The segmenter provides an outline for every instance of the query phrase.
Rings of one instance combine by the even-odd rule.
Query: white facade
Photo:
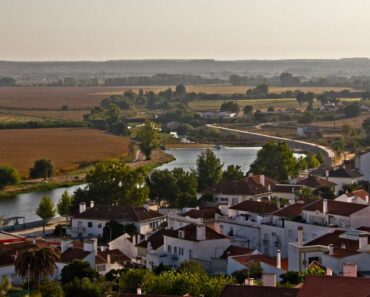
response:
[[[369,152],[356,156],[355,161],[355,166],[358,171],[363,175],[363,179],[366,181],[370,181],[370,152]]]

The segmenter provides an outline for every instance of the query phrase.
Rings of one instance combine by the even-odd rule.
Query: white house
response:
[[[335,201],[339,201],[351,203],[364,204],[369,204],[369,193],[364,190],[360,189],[358,190],[356,190],[349,193],[345,193],[336,198]]]
[[[364,152],[366,153],[358,154],[356,155],[355,160],[355,168],[363,175],[363,179],[366,181],[370,181],[370,152]]]
[[[160,214],[157,212],[149,210],[143,207],[98,205],[96,207],[92,201],[89,208],[87,208],[85,203],[80,203],[79,213],[72,218],[71,227],[66,231],[72,238],[85,238],[91,236],[99,237],[103,235],[103,229],[106,223],[112,220],[124,225],[133,225],[137,228],[137,233],[144,235],[158,229],[165,220],[165,216]]]
[[[333,230],[330,232],[310,241],[304,242],[302,235],[298,237],[298,241],[290,244],[289,251],[289,270],[298,271],[303,271],[314,261],[315,261],[328,268],[334,273],[338,275],[351,276],[357,276],[357,271],[368,273],[370,262],[368,238],[369,236],[368,232],[360,230],[352,230],[348,231],[340,230]],[[349,272],[353,271],[355,266],[354,275],[348,275]]]

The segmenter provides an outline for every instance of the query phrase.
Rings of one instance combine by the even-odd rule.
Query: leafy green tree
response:
[[[297,197],[305,202],[305,204],[309,203],[318,199],[320,198],[315,194],[311,188],[304,187],[296,191],[296,195]]]
[[[331,146],[337,155],[339,155],[343,152],[344,148],[344,143],[343,138],[339,137],[335,139],[334,139],[331,144]]]
[[[114,126],[118,121],[120,118],[120,110],[119,106],[115,103],[110,103],[106,111],[105,110],[106,120],[109,131],[112,131]]]
[[[314,191],[314,194],[319,196],[323,198],[324,199],[332,199],[336,198],[336,196],[333,189],[329,187],[320,187]]]
[[[18,172],[13,168],[6,166],[1,166],[0,169],[0,189],[4,188],[5,186],[12,185],[19,183],[20,179]]]
[[[362,124],[362,127],[365,131],[368,139],[370,139],[370,118],[368,118],[364,120]]]
[[[136,137],[140,143],[140,148],[146,157],[146,158],[150,160],[152,151],[158,146],[158,128],[155,123],[148,121],[146,121],[144,125],[140,127],[137,133]]]
[[[175,92],[175,96],[183,96],[187,94],[187,93],[186,89],[184,85],[180,84],[181,85],[177,85],[176,88]]]
[[[45,234],[45,226],[48,220],[49,220],[55,216],[56,215],[56,211],[55,206],[53,202],[50,197],[46,196],[44,196],[40,202],[36,211],[36,213],[43,221],[43,234]]]
[[[356,117],[360,114],[361,110],[358,104],[350,104],[345,107],[343,111],[344,111],[345,116],[348,118]]]
[[[264,114],[260,111],[258,110],[254,113],[253,117],[254,121],[258,123],[261,123],[266,122],[266,118]]]
[[[244,114],[249,114],[253,112],[253,106],[249,105],[245,105],[247,106],[244,106],[243,110]]]
[[[98,278],[99,276],[98,272],[96,270],[92,269],[89,263],[85,261],[77,260],[73,260],[72,262],[65,266],[64,267],[61,272],[61,281],[62,285],[64,285],[71,282],[75,279],[80,279],[87,278],[91,280]]]
[[[29,174],[31,178],[48,178],[52,176],[53,172],[53,166],[51,160],[41,159],[40,160],[36,160],[33,167],[31,168]]]
[[[62,195],[57,205],[57,210],[60,215],[67,218],[67,220],[72,215],[73,207],[73,196],[67,193],[69,192],[65,191]]]
[[[150,195],[151,199],[160,201],[163,200],[171,202],[171,201],[175,200],[175,196],[178,194],[179,190],[176,183],[176,180],[172,172],[167,169],[162,170],[157,170],[153,171],[149,178],[148,182],[150,190]]]
[[[92,171],[88,173],[86,178],[87,184],[86,196],[82,193],[82,199],[95,200],[97,203],[113,205],[111,204],[139,206],[143,204],[148,199],[148,188],[145,183],[146,179],[146,172],[141,168],[134,169],[129,167],[124,161],[104,161],[98,163]]]
[[[152,281],[154,277],[154,273],[146,269],[129,269],[126,273],[122,274],[120,280],[119,284],[122,291],[125,292],[132,293],[136,293],[137,288],[142,286],[145,282],[150,282]]]
[[[283,284],[287,284],[296,285],[302,283],[304,280],[303,276],[301,273],[294,271],[289,271],[281,275],[280,276],[282,285]]]
[[[248,263],[248,267],[244,269],[236,271],[233,274],[232,272],[232,276],[236,279],[239,284],[243,284],[246,278],[249,278],[260,279],[262,275],[262,271],[263,272],[259,262],[251,261],[253,262]]]
[[[232,101],[228,101],[221,104],[220,111],[223,112],[227,112],[238,113],[240,110],[240,108],[237,102]]]
[[[224,180],[239,181],[243,179],[244,175],[243,171],[241,170],[241,166],[237,165],[229,165],[225,171],[223,173],[222,179]]]
[[[204,274],[206,273],[203,266],[198,262],[194,260],[186,260],[181,263],[179,268],[179,272],[191,273]]]
[[[298,102],[299,106],[303,106],[302,105],[305,101],[305,93],[303,92],[298,92],[296,96],[296,101]]]
[[[305,158],[305,161],[307,165],[307,168],[310,169],[319,167],[321,164],[319,160],[317,159],[315,155],[309,152],[309,154],[308,152]]]
[[[198,182],[198,190],[203,190],[207,187],[214,185],[220,181],[222,177],[222,172],[223,164],[209,148],[207,150],[199,154],[196,162],[197,166],[195,170]]]
[[[11,290],[12,286],[12,284],[8,276],[7,275],[3,275],[2,278],[0,285],[0,297],[6,297],[8,292]]]
[[[126,233],[130,235],[136,234],[137,230],[134,224],[129,224],[125,225],[121,224],[114,220],[112,220],[107,223],[106,224],[103,229],[103,234],[102,238],[103,242],[110,242],[110,241],[115,239]]]
[[[302,115],[303,116],[299,118],[299,123],[306,124],[308,124],[314,122],[315,118],[314,114],[311,112],[307,111]]]
[[[272,112],[276,109],[272,106],[269,106],[267,110],[268,112]]]
[[[61,285],[58,282],[54,281],[48,281],[46,282],[41,284],[40,291],[42,296],[55,297],[63,297],[64,295]]]
[[[43,248],[31,248],[24,251],[20,253],[16,259],[15,266],[15,271],[18,276],[24,279],[30,280],[34,281],[35,285],[35,289],[38,291],[40,287],[40,282],[42,279],[46,279],[54,274],[57,268],[56,263],[60,257],[58,252],[54,248],[47,247]]]
[[[320,151],[316,153],[316,159],[321,163],[319,164],[323,164],[325,161],[325,160],[324,156],[321,151]]]
[[[92,281],[91,279],[87,278],[76,278],[71,281],[63,286],[64,294],[65,297],[99,297],[103,296],[103,292],[101,288],[98,283]]]
[[[286,142],[276,142],[270,141],[262,147],[262,149],[258,151],[256,160],[254,162],[251,166],[251,171],[255,174],[263,174],[271,177],[281,181],[287,181],[291,177],[296,177],[300,171],[299,164],[293,154],[293,152],[288,146]]]

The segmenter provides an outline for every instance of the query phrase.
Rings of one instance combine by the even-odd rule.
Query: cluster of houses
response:
[[[370,216],[369,193],[363,189],[339,194],[345,185],[357,183],[368,177],[360,171],[340,166],[329,170],[315,170],[308,176],[292,180],[292,183],[282,184],[264,175],[246,176],[240,181],[223,181],[203,191],[214,195],[214,200],[196,208],[175,209],[161,208],[155,205],[145,205],[141,207],[110,206],[81,203],[77,214],[73,216],[65,238],[27,238],[7,233],[0,233],[0,277],[7,274],[15,282],[19,281],[14,271],[15,260],[22,250],[29,247],[51,246],[59,250],[61,256],[55,278],[59,279],[62,268],[75,259],[86,261],[102,275],[113,269],[133,267],[145,267],[150,270],[163,265],[178,268],[183,261],[192,259],[200,262],[209,274],[229,274],[247,268],[252,263],[258,262],[263,270],[265,281],[270,284],[280,280],[280,276],[288,271],[303,272],[314,263],[325,269],[330,276],[370,276]],[[105,244],[100,243],[105,225],[112,220],[123,225],[135,226],[136,234],[126,233],[116,238],[110,238]],[[336,199],[320,199],[309,202],[300,200],[299,191],[307,188],[317,190],[323,187],[333,189]],[[370,155],[366,155],[358,161],[360,168],[370,161]],[[239,290],[230,286],[221,296],[232,296],[227,291]],[[294,296],[304,296],[297,291]]]

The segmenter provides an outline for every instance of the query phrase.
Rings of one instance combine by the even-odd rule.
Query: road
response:
[[[285,141],[290,143],[294,143],[298,145],[302,144],[302,147],[310,147],[321,150],[326,153],[330,160],[327,160],[327,163],[331,163],[335,158],[336,156],[335,152],[331,149],[327,147],[317,144],[309,142],[281,137],[267,135],[259,133],[242,130],[235,129],[223,127],[215,125],[208,124],[207,126],[213,128],[234,132],[240,133],[267,139],[272,140]],[[330,165],[332,164],[327,164]]]

